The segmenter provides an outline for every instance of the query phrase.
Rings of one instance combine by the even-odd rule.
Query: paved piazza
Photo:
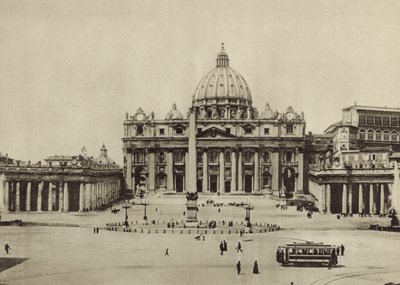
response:
[[[101,230],[98,235],[93,234],[93,226],[104,227],[107,222],[123,221],[124,213],[123,209],[117,214],[111,214],[110,211],[102,212],[58,214],[14,214],[2,215],[2,220],[20,219],[33,222],[67,224],[72,226],[52,226],[0,227],[1,244],[9,243],[13,249],[8,257],[3,250],[0,255],[0,284],[291,284],[370,284],[400,283],[400,265],[398,259],[399,254],[400,234],[355,229],[366,229],[370,223],[389,223],[389,219],[349,217],[338,220],[336,216],[314,214],[313,219],[308,219],[305,212],[298,212],[292,207],[285,211],[275,208],[277,202],[263,198],[252,198],[255,209],[252,213],[252,221],[275,223],[283,227],[282,231],[259,234],[245,234],[242,238],[235,234],[212,234],[206,235],[205,241],[197,241],[192,234],[150,234],[115,232]],[[339,267],[329,270],[325,267],[282,267],[275,260],[275,251],[278,245],[290,242],[293,239],[302,239],[339,245],[343,242],[346,247],[345,256],[339,258]],[[170,220],[179,220],[183,218],[185,196],[164,197],[159,198],[155,197],[149,199],[150,205],[147,210],[148,219]],[[203,220],[227,220],[242,221],[244,216],[244,209],[235,207],[221,207],[220,214],[215,206],[200,207],[199,218]],[[133,206],[128,212],[129,220],[140,220],[143,215],[143,206]],[[228,246],[228,250],[222,257],[219,252],[219,242],[226,239]],[[225,203],[228,197],[200,196],[200,204],[210,198]],[[254,260],[258,260],[260,275],[252,275],[252,267]],[[237,276],[235,265],[239,259],[242,264],[242,274]],[[238,241],[242,242],[243,254],[234,251]],[[243,197],[229,197],[229,201],[243,201]],[[170,257],[164,257],[165,248],[169,249]]]

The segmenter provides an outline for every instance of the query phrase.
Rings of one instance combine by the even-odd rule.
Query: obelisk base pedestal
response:
[[[187,199],[187,218],[185,222],[185,227],[188,228],[196,228],[198,225],[197,214],[198,210],[197,203],[198,196],[197,193],[193,192],[188,192],[186,197]]]

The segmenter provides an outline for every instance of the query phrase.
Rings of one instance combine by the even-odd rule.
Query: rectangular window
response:
[[[375,125],[382,125],[382,117],[380,115],[376,115],[375,118]]]
[[[293,125],[286,125],[286,133],[289,134],[293,134]]]
[[[398,124],[398,117],[392,116],[391,119],[391,125],[393,126],[397,126]]]
[[[161,128],[159,129],[160,135],[165,135],[165,131],[164,128]]]
[[[269,135],[270,131],[269,132],[269,128],[264,128],[264,135]]]
[[[389,116],[383,116],[383,125],[388,126],[390,125],[389,118]]]
[[[374,123],[374,116],[372,115],[368,115],[367,118],[367,124],[369,125],[373,125]]]
[[[366,115],[364,114],[360,114],[359,117],[359,124],[366,124]]]
[[[231,128],[226,128],[226,130],[225,128],[226,132],[230,134],[231,132]]]

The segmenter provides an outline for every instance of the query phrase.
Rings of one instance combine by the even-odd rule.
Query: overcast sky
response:
[[[77,154],[85,145],[90,155],[97,156],[103,141],[108,148],[110,156],[121,164],[122,158],[123,119],[126,111],[133,114],[140,105],[147,112],[154,111],[156,118],[164,118],[174,101],[184,114],[190,106],[192,95],[200,78],[215,66],[215,58],[222,41],[230,58],[230,65],[245,77],[250,87],[254,104],[261,112],[268,101],[273,109],[284,111],[289,104],[298,112],[304,111],[308,130],[318,134],[341,117],[341,109],[352,104],[400,107],[400,1],[304,1],[300,0],[286,1],[215,1],[167,1],[72,1],[0,0],[0,151],[18,159],[37,161],[53,154]]]

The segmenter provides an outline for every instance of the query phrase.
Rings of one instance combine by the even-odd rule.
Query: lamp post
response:
[[[147,221],[147,207],[149,204],[149,202],[145,201],[143,202],[142,203],[143,207],[144,205],[144,213],[143,220],[146,221]]]
[[[251,210],[255,209],[253,208],[255,207],[251,205],[250,201],[248,201],[247,205],[245,207],[246,213],[245,217],[245,221],[247,221],[247,227],[251,227],[251,220],[250,222],[251,214]]]
[[[125,205],[123,207],[125,210],[125,219],[124,226],[128,227],[129,226],[128,217],[127,209],[129,208],[128,204],[128,200],[125,200]]]

